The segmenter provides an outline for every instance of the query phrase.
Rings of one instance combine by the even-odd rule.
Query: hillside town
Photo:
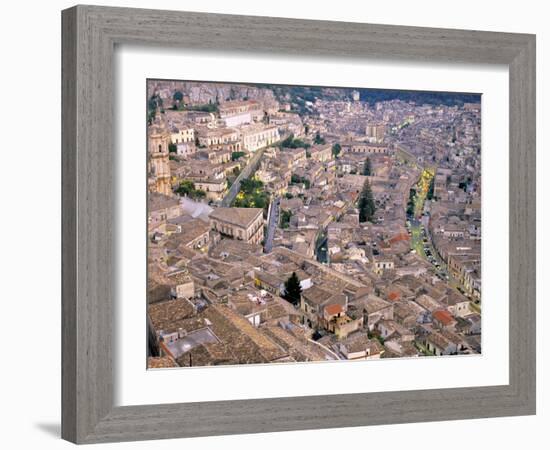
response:
[[[147,80],[148,253],[147,330],[148,369],[177,367],[347,360],[481,354],[481,95],[396,92],[360,89]]]

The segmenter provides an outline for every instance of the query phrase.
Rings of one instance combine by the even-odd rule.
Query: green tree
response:
[[[341,151],[341,145],[338,143],[334,143],[332,147],[332,152],[333,156],[337,158],[339,155]]]
[[[304,177],[302,177],[296,174],[292,174],[291,177],[291,184],[304,184],[305,188],[308,189],[310,188],[310,180]]]
[[[359,212],[359,222],[364,223],[362,222],[372,221],[375,211],[375,205],[373,196],[369,181],[366,179],[360,196],[358,204]]]
[[[210,113],[217,112],[219,111],[217,103],[212,103],[211,100],[208,104],[196,105],[187,105],[185,108],[186,110],[191,111],[207,112]]]
[[[235,199],[231,205],[235,207],[252,208],[264,208],[264,214],[269,205],[270,195],[263,188],[263,183],[262,181],[252,178],[241,180],[239,194]]]
[[[153,94],[148,101],[148,107],[149,111],[151,111],[155,112],[157,108],[157,107],[162,108],[163,106],[163,101],[161,97],[157,94]]]
[[[168,148],[170,153],[176,153],[177,151],[177,145],[173,143],[169,143]]]
[[[363,175],[368,176],[370,176],[372,173],[371,162],[370,157],[367,157],[364,163],[363,170]]]
[[[179,185],[176,189],[176,193],[183,196],[189,196],[194,190],[195,192],[195,187],[194,183],[188,180],[182,180]]]
[[[252,194],[256,191],[261,190],[263,187],[263,182],[259,180],[250,178],[249,179],[245,179],[241,181],[241,189],[244,193],[248,194]]]
[[[173,100],[179,103],[180,102],[183,100],[183,95],[181,91],[176,91],[173,95]]]
[[[257,208],[266,208],[266,207],[268,203],[268,198],[264,193],[260,192],[253,194],[252,199],[251,206]]]
[[[294,271],[291,276],[287,280],[284,284],[285,292],[283,296],[286,300],[295,305],[297,305],[300,303],[302,290],[299,278]]]
[[[290,222],[290,220],[292,215],[291,211],[287,210],[282,210],[281,213],[281,217],[280,221],[281,225],[279,226],[284,229],[289,228]]]
[[[195,187],[194,183],[188,180],[182,180],[179,185],[175,190],[176,193],[182,196],[186,196],[193,199],[202,199],[206,197],[206,192]]]
[[[409,217],[414,215],[415,206],[416,190],[412,188],[411,188],[409,193],[409,197],[407,205],[406,213]]]
[[[306,149],[310,147],[310,144],[307,143],[301,139],[297,138],[294,138],[294,134],[290,134],[289,136],[279,143],[279,147],[282,148],[306,148]]]
[[[233,151],[231,155],[231,160],[234,161],[238,160],[240,158],[245,155],[245,152],[239,151]]]
[[[206,197],[206,192],[202,190],[198,189],[197,191],[197,189],[192,193],[192,197],[195,199],[202,199]]]
[[[318,145],[326,144],[325,143],[325,139],[322,137],[321,136],[319,132],[317,132],[314,139],[314,143]]]
[[[294,135],[291,133],[289,136],[280,142],[280,146],[283,148],[287,148],[291,145],[294,138]]]

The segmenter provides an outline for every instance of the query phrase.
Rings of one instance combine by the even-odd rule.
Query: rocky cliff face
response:
[[[199,105],[214,103],[222,103],[232,100],[240,100],[253,99],[265,104],[270,104],[276,101],[273,91],[270,89],[249,85],[222,83],[198,82],[174,81],[150,81],[148,88],[148,96],[158,93],[161,97],[170,102],[175,92],[179,91],[183,94],[185,102],[190,104]]]

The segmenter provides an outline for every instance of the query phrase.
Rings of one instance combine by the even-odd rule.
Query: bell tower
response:
[[[170,135],[163,117],[158,107],[153,122],[149,128],[148,141],[148,150],[149,162],[148,167],[149,177],[149,189],[153,191],[167,195],[172,195],[170,178],[171,178],[169,159],[169,147]]]

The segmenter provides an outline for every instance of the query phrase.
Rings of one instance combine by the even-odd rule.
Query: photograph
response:
[[[550,367],[548,276],[550,194],[548,122],[550,33],[544,2],[501,3],[467,0],[452,5],[396,0],[387,5],[353,1],[325,2],[214,0],[207,2],[105,0],[97,4],[29,1],[4,3],[2,21],[4,108],[3,211],[3,323],[11,344],[2,373],[2,449],[66,450],[76,444],[98,450],[172,450],[181,445],[196,450],[326,450],[368,445],[368,450],[493,448],[515,450],[549,441],[550,391],[544,369]]]
[[[144,188],[147,192],[147,314],[147,369],[251,364],[352,361],[482,354],[481,237],[481,93],[398,90],[352,87],[309,86],[158,79],[147,79],[144,100],[144,126],[147,130],[147,171]]]

